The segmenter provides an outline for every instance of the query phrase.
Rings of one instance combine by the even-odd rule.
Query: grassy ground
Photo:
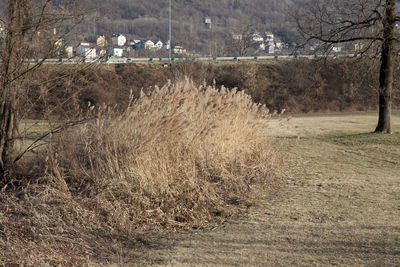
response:
[[[122,257],[120,262],[129,265],[212,266],[291,266],[330,265],[353,266],[361,265],[372,266],[400,266],[400,113],[393,115],[393,135],[375,135],[368,133],[374,129],[377,116],[371,113],[359,114],[335,114],[294,117],[277,130],[268,129],[268,134],[280,137],[291,137],[285,147],[289,171],[287,177],[279,190],[263,198],[258,206],[250,209],[249,214],[242,217],[230,220],[221,226],[204,231],[194,231],[176,235],[148,244],[152,248],[146,260],[133,262]]]

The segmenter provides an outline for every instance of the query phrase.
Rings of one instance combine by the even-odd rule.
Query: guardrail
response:
[[[305,59],[330,58],[332,59],[350,57],[358,57],[358,54],[340,54],[336,55],[279,55],[257,56],[226,57],[189,57],[185,58],[181,57],[171,59],[172,62],[195,62],[199,61],[202,62],[213,61],[217,62],[232,61],[251,61],[274,60],[284,60]],[[73,58],[53,58],[44,60],[45,63],[75,63],[79,62],[88,63],[115,64],[120,64],[146,62],[169,62],[169,58],[160,57],[154,58],[117,58],[113,57],[106,59],[93,59],[78,57]],[[39,62],[44,59],[26,59],[25,62]],[[2,63],[1,59],[0,63]]]
[[[174,62],[178,62],[187,61],[191,62],[204,61],[214,61],[218,62],[229,61],[247,61],[260,60],[258,61],[265,60],[282,60],[305,59],[314,59],[327,57],[333,59],[347,57],[357,57],[357,54],[340,54],[338,55],[280,55],[258,56],[253,56],[231,57],[198,57],[176,58],[172,58],[171,61]],[[168,58],[117,58],[111,58],[104,62],[106,64],[115,64],[135,62],[169,62]]]

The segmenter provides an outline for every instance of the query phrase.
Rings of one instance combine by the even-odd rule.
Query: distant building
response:
[[[67,58],[72,58],[73,56],[73,47],[71,46],[66,46],[65,49]]]
[[[280,41],[275,41],[275,48],[279,50],[281,50],[283,46],[283,43]]]
[[[153,41],[149,40],[147,40],[144,44],[144,48],[147,49],[154,49],[155,47],[155,45]]]
[[[268,42],[274,41],[274,34],[271,32],[266,32],[264,33],[265,41]]]
[[[275,52],[275,45],[271,43],[270,43],[266,45],[265,51],[269,54],[274,54]]]
[[[253,33],[251,36],[251,40],[255,42],[262,43],[260,42],[264,42],[264,38],[257,32]]]
[[[154,42],[154,46],[156,50],[157,49],[158,50],[163,48],[164,47],[164,43],[160,40],[156,41],[158,42]]]
[[[102,36],[98,36],[96,42],[97,46],[100,47],[105,47],[107,43],[106,40],[105,36],[103,34]]]
[[[136,40],[131,40],[129,43],[130,46],[133,46],[141,42],[141,40],[135,39]]]
[[[170,41],[168,40],[165,44],[164,48],[165,46],[165,49],[169,50],[170,48]]]
[[[123,55],[123,49],[121,48],[112,48],[111,52],[112,56],[117,57],[122,57]]]
[[[173,49],[173,53],[176,54],[181,55],[186,53],[186,49],[185,49],[181,46],[175,46]]]
[[[359,51],[363,50],[364,47],[363,44],[357,43],[355,44],[354,45],[354,51],[357,52],[361,52]]]
[[[333,46],[332,49],[332,51],[336,53],[340,53],[342,51],[342,47],[340,46]]]
[[[96,58],[96,51],[95,46],[90,44],[91,43],[82,43],[77,47],[76,52],[76,54],[83,57],[88,58]]]
[[[113,45],[122,46],[124,46],[126,44],[127,40],[125,36],[121,34],[117,34],[119,35],[115,35],[112,37],[112,41]]]
[[[207,28],[211,29],[212,27],[212,21],[211,17],[205,17],[204,20],[204,22]]]

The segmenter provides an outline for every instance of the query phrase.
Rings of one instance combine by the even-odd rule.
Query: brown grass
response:
[[[299,136],[299,139],[289,138],[284,151],[285,162],[288,166],[288,175],[279,190],[260,199],[260,203],[240,218],[228,221],[222,225],[207,231],[191,231],[153,241],[157,244],[147,258],[140,262],[126,260],[126,266],[400,266],[400,204],[399,200],[400,176],[400,112],[394,112],[392,119],[393,135],[372,134],[377,122],[377,114],[369,113],[339,114],[318,114],[294,117],[281,131],[274,131],[275,136],[283,137]]]
[[[197,87],[188,79],[153,90],[133,102],[122,114],[106,107],[97,112],[96,119],[52,137],[46,150],[40,150],[34,161],[25,164],[31,169],[22,173],[30,178],[19,182],[24,184],[16,188],[11,185],[0,193],[0,246],[0,263],[16,263],[36,266],[44,263],[70,265],[118,263],[122,252],[131,247],[131,254],[139,253],[138,244],[142,238],[148,234],[167,230],[202,227],[211,222],[220,221],[251,205],[259,194],[275,184],[281,167],[281,160],[275,144],[265,135],[265,123],[259,123],[270,117],[266,108],[252,102],[249,96],[243,93],[210,86]]]

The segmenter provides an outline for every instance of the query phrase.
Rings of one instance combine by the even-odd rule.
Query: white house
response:
[[[160,40],[158,41],[154,44],[156,50],[157,49],[162,49],[164,45],[162,41]]]
[[[207,28],[208,27],[210,30],[212,26],[212,21],[211,17],[205,17],[204,20],[204,22]]]
[[[279,50],[281,50],[283,46],[283,43],[280,41],[275,41],[275,47]]]
[[[164,48],[167,50],[171,49],[170,48],[170,41],[168,40],[165,44]]]
[[[131,40],[129,43],[130,46],[133,46],[138,44],[142,41],[141,40],[135,39],[136,40]]]
[[[149,40],[147,40],[144,45],[144,48],[147,49],[154,49],[155,47],[155,45],[153,41]]]
[[[73,47],[71,46],[66,46],[65,50],[67,55],[67,58],[72,58],[73,56]]]
[[[76,52],[77,55],[82,56],[86,58],[96,58],[96,51],[95,46],[88,43],[82,43],[77,47]]]
[[[333,46],[332,49],[333,52],[338,53],[342,51],[342,47],[340,46]]]
[[[264,35],[267,43],[268,42],[273,42],[274,40],[274,34],[271,32],[265,32]]]
[[[122,57],[123,55],[123,49],[121,48],[113,48],[111,52],[112,52],[112,56],[118,57]]]
[[[269,43],[266,47],[265,51],[269,54],[274,54],[275,52],[275,48],[274,44]]]
[[[252,34],[251,39],[252,41],[257,42],[263,42],[264,40],[264,39],[260,34],[256,32],[257,33]]]
[[[120,46],[124,46],[126,44],[127,40],[125,36],[121,34],[119,34],[112,37],[112,43],[115,45]]]

